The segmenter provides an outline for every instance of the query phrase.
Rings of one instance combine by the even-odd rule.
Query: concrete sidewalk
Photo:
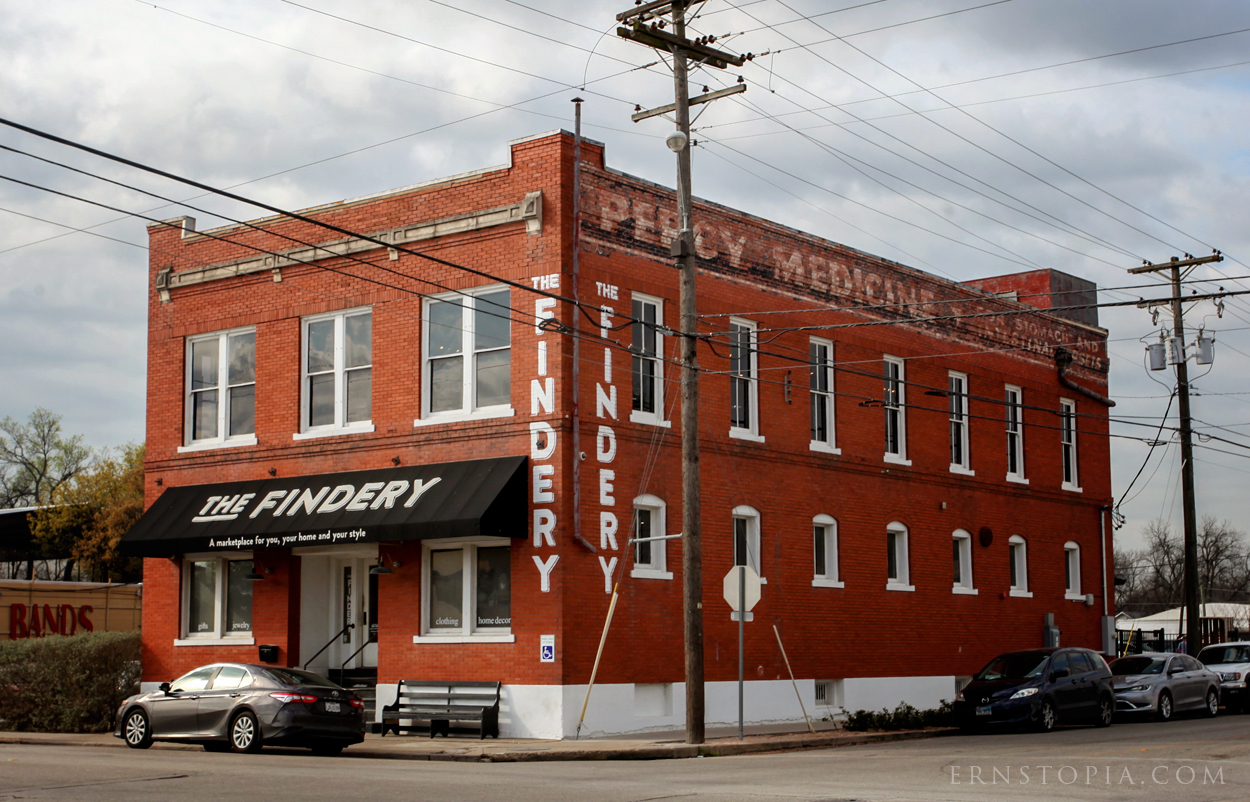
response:
[[[578,740],[489,739],[482,741],[475,737],[383,736],[367,734],[364,742],[347,748],[343,753],[344,757],[379,759],[480,762],[519,762],[573,760],[645,760],[725,756],[807,749],[815,749],[941,736],[955,732],[949,729],[937,729],[880,733],[853,733],[842,730],[828,730],[815,732],[752,732],[739,742],[735,731],[731,735],[723,729],[708,730],[708,740],[702,745],[684,744],[682,733],[660,733],[637,736],[633,739],[609,738]],[[26,744],[126,748],[122,740],[109,734],[4,733],[0,734],[0,744]],[[151,748],[159,750],[203,751],[201,746],[157,743]]]

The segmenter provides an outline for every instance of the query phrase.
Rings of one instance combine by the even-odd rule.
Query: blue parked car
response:
[[[988,725],[1030,725],[1047,733],[1060,723],[1090,723],[1100,727],[1110,726],[1115,712],[1115,699],[1112,688],[1112,674],[1102,656],[1091,650],[1079,648],[1051,648],[1005,653],[991,660],[955,698],[954,711],[960,727],[966,731],[976,731]]]

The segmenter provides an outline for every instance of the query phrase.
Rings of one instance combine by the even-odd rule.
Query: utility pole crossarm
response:
[[[1136,306],[1139,308],[1149,309],[1159,306],[1170,306],[1176,302],[1186,302],[1217,299],[1237,294],[1232,292],[1216,292],[1218,293],[1194,294],[1187,296],[1180,296],[1139,302]]]
[[[658,29],[644,28],[640,26],[634,28],[618,27],[617,35],[662,51],[671,52],[679,49],[685,52],[687,56],[706,65],[724,69],[729,65],[742,66],[748,58],[743,54],[736,55],[695,42],[684,37],[674,35]]]
[[[689,105],[694,106],[746,91],[746,84],[735,84],[734,86],[724,89],[705,93],[689,100]],[[677,104],[673,103],[653,109],[637,112],[631,115],[631,120],[635,122],[673,112],[677,109]]]

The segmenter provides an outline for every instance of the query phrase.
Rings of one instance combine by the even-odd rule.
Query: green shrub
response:
[[[859,731],[877,730],[879,731],[923,729],[929,727],[944,727],[955,726],[952,703],[942,699],[937,709],[919,710],[905,702],[900,704],[892,711],[884,708],[879,712],[859,710],[849,714],[846,726],[846,730]]]
[[[20,731],[73,732],[102,732],[112,728],[117,710],[124,699],[138,691],[140,668],[140,632],[101,632],[0,642],[0,729]]]

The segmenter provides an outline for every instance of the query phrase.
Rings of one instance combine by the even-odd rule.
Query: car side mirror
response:
[[[1070,673],[1068,669],[1058,669],[1051,672],[1050,677],[1051,683],[1062,678],[1068,677]]]
[[[171,691],[171,686],[169,682],[162,682],[158,687],[159,690],[169,695]]]

